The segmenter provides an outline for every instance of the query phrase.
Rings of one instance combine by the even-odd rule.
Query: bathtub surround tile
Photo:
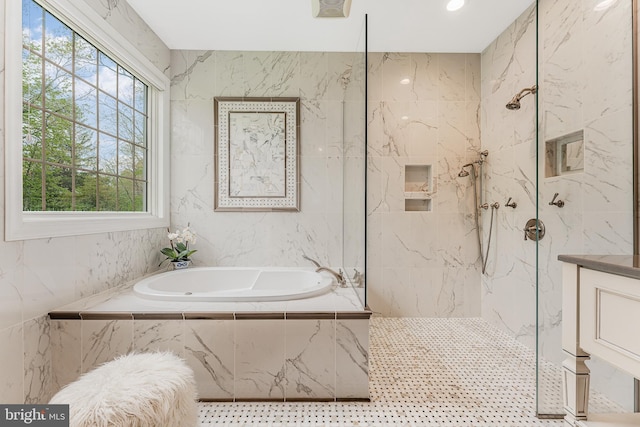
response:
[[[132,320],[96,320],[82,319],[82,361],[82,372],[85,373],[103,363],[111,360],[118,356],[126,354],[133,349],[133,324]]]
[[[369,372],[369,320],[345,319],[338,319],[336,322],[336,395],[342,398],[369,398],[369,386],[368,382]]]
[[[285,376],[285,320],[242,320],[235,323],[236,332],[235,355],[236,360],[235,373],[235,391],[236,399],[255,399],[262,398],[284,400],[286,383]]]
[[[50,324],[48,316],[44,315],[24,323],[24,329],[25,342],[24,351],[24,402],[34,404],[43,404],[47,403],[52,395],[52,390],[51,383],[52,379],[51,370],[51,345]]]
[[[51,343],[52,392],[55,393],[63,387],[71,382],[76,380],[81,374],[81,357],[82,353],[81,344],[81,332],[82,322],[75,320],[62,320],[50,319]]]
[[[133,350],[139,352],[162,351],[170,351],[179,356],[184,357],[185,342],[184,341],[184,323],[182,319],[143,320],[134,318],[133,323]]]
[[[203,320],[190,319],[184,321],[185,334],[184,345],[185,360],[194,371],[200,399],[233,399],[235,395],[234,376],[234,350],[235,336],[233,320],[213,320],[209,319]]]
[[[23,277],[22,242],[6,242],[0,245],[0,256],[3,261],[0,267],[0,330],[18,324],[22,322],[23,303]]]
[[[285,339],[286,344],[285,353],[285,399],[334,399],[336,375],[335,364],[335,320],[318,320],[288,319],[285,323],[286,332]]]
[[[0,347],[0,365],[2,368],[2,375],[0,375],[0,401],[7,404],[23,404],[25,396],[24,394],[25,366],[23,328],[23,323],[7,328],[0,330],[0,340],[3,344]]]

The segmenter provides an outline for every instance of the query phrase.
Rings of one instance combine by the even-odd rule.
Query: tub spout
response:
[[[340,268],[338,273],[330,268],[322,266],[318,268],[317,267],[316,272],[326,271],[333,275],[338,283],[341,287],[346,287],[346,282],[345,278],[341,269]]]

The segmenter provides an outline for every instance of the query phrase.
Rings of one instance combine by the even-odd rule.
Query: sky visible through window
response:
[[[23,28],[23,211],[146,211],[148,149],[147,142],[147,86],[126,69],[32,0],[22,0]]]

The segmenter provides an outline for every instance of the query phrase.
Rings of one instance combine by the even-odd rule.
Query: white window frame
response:
[[[169,92],[170,86],[169,79],[138,51],[136,47],[123,36],[115,31],[101,16],[83,1],[73,0],[36,0],[45,8],[105,53],[132,72],[148,86],[148,102],[149,124],[148,129],[147,212],[23,212],[22,150],[22,2],[18,0],[5,1],[5,153],[5,240],[11,241],[163,227],[169,226]]]

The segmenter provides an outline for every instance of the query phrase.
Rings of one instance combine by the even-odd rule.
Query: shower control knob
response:
[[[524,240],[530,240],[537,241],[543,238],[545,234],[545,228],[544,223],[540,220],[536,220],[534,217],[533,219],[529,219],[525,225],[524,232]]]

